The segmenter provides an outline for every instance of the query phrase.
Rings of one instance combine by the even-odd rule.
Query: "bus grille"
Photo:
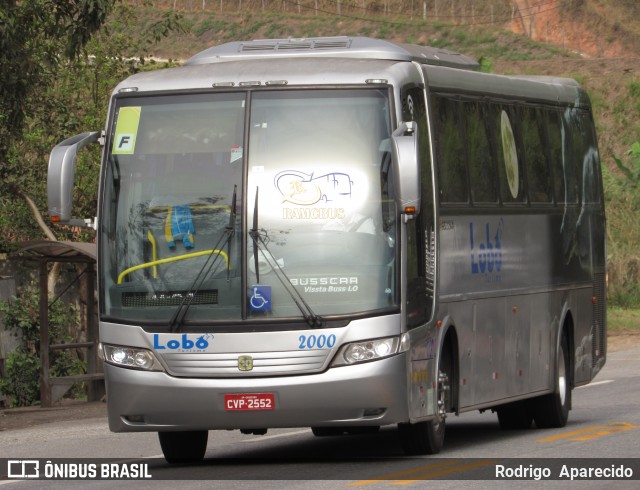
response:
[[[166,365],[169,374],[180,377],[226,378],[237,377],[252,377],[314,373],[324,370],[328,357],[332,350],[318,350],[248,353],[244,352],[238,353],[163,353],[161,356]],[[252,369],[245,371],[240,370],[240,359],[248,356],[252,359]]]
[[[600,360],[605,357],[606,327],[605,277],[605,273],[596,273],[594,276],[594,287],[593,294],[596,300],[593,304],[593,326],[592,357],[592,366],[596,366]]]
[[[184,296],[188,294],[188,298],[184,300],[184,304],[189,304],[193,305],[202,304],[218,304],[218,290],[204,290],[189,294],[185,291],[167,291],[150,293],[146,292],[124,292],[122,296],[122,304],[124,307],[173,306],[177,306],[183,303]]]

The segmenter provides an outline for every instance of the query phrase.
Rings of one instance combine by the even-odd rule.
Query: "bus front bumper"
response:
[[[296,376],[240,378],[179,378],[170,376],[163,372],[150,372],[121,368],[105,363],[105,375],[107,390],[109,428],[115,432],[208,430],[223,429],[254,429],[323,426],[379,426],[409,421],[407,395],[406,354],[400,354],[389,358],[355,365],[332,368],[322,373]],[[225,394],[273,394],[274,405],[272,409],[250,410],[229,410],[225,405]]]

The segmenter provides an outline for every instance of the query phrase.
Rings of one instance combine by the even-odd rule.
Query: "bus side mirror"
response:
[[[58,223],[70,223],[72,211],[72,198],[78,149],[95,142],[100,138],[100,131],[97,132],[86,132],[70,138],[58,144],[51,152],[49,160],[47,182],[48,204],[48,211],[52,221]]]
[[[396,200],[399,206],[400,212],[408,216],[420,214],[420,173],[418,153],[417,128],[417,124],[412,121],[410,122],[402,122],[393,133],[391,140],[392,159],[396,196]]]

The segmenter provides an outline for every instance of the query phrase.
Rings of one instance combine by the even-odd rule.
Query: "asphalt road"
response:
[[[79,482],[8,479],[0,480],[1,489],[90,487],[95,488],[174,488],[178,479],[180,488],[273,489],[303,488],[307,489],[394,488],[485,488],[489,486],[562,488],[579,485],[583,488],[639,488],[640,474],[640,349],[610,353],[605,368],[590,385],[576,389],[573,394],[573,408],[567,426],[560,429],[505,431],[499,429],[496,414],[475,412],[447,418],[447,431],[444,450],[436,457],[405,457],[402,451],[394,428],[383,428],[379,434],[317,438],[307,428],[271,430],[264,436],[243,435],[236,431],[211,431],[205,461],[195,466],[170,466],[163,461],[156,433],[110,434],[104,417],[56,422],[0,432],[0,457],[15,460],[40,460],[42,471],[45,460],[56,458],[89,458],[70,461],[85,464],[101,465],[113,458],[134,472],[141,468],[153,477],[151,481],[108,480]],[[554,479],[564,470],[584,471],[595,466],[633,472],[633,479],[625,478],[609,481],[593,478],[579,482],[546,479],[544,472],[549,471]],[[517,476],[516,471],[529,471],[529,477],[517,481],[486,481],[495,478],[498,465],[502,465],[502,475]],[[0,474],[7,475],[7,469],[0,466]],[[548,481],[535,481],[536,476]]]

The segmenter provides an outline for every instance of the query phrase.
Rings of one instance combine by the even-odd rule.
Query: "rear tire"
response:
[[[182,432],[159,432],[158,434],[161,447],[166,461],[171,464],[182,464],[199,462],[203,460],[206,451],[208,436],[208,431],[186,431]]]
[[[571,405],[571,384],[570,361],[567,337],[563,335],[558,356],[557,376],[556,383],[557,389],[556,393],[549,394],[532,400],[534,420],[538,428],[560,428],[566,425]]]
[[[525,430],[531,428],[533,420],[533,416],[529,408],[529,401],[518,401],[496,408],[500,428],[504,430]]]

